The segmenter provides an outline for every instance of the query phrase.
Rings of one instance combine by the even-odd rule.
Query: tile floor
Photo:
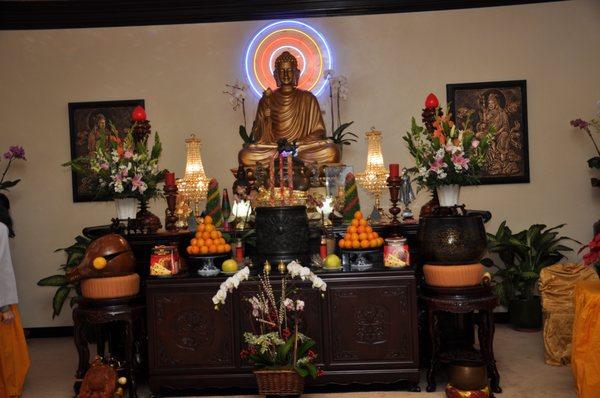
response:
[[[543,349],[541,333],[528,333],[516,332],[504,325],[498,325],[495,342],[495,351],[504,392],[496,396],[500,398],[576,398],[570,367],[554,367],[543,364]],[[33,339],[29,341],[32,363],[22,398],[63,398],[72,397],[72,385],[77,359],[76,351],[71,338],[54,338],[50,339]],[[439,384],[438,392],[424,393],[425,382],[421,380],[422,393],[412,393],[400,391],[365,392],[315,394],[304,394],[304,398],[391,398],[418,397],[427,398],[444,397],[443,384]],[[150,396],[147,386],[141,386],[138,394],[140,398],[146,398]],[[240,398],[253,398],[258,396],[245,395],[247,396],[229,396]]]

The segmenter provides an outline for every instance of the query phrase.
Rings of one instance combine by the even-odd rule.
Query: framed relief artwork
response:
[[[71,160],[88,155],[94,148],[101,132],[111,124],[115,126],[120,135],[125,136],[125,129],[131,128],[131,114],[134,108],[139,105],[144,106],[144,100],[138,99],[136,100],[102,101],[96,102],[80,102],[68,104],[69,116]],[[88,178],[72,171],[72,189],[74,202],[87,202],[101,200],[96,198]]]
[[[447,84],[447,99],[452,117],[457,125],[462,127],[464,123],[468,121],[470,126],[476,133],[486,131],[491,127],[496,129],[489,148],[486,165],[480,176],[480,184],[525,183],[530,183],[528,141],[526,87],[526,80],[512,81],[449,84]]]

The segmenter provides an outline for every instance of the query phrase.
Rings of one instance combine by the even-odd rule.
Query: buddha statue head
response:
[[[292,88],[298,85],[300,74],[298,67],[297,59],[288,51],[284,51],[275,59],[275,67],[273,74],[278,88],[287,87]]]

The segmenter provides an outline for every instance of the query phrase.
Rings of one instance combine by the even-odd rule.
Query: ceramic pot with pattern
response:
[[[309,234],[308,219],[305,206],[281,206],[279,207],[257,207],[255,220],[257,237],[256,242],[257,255],[256,264],[261,265],[268,261],[273,265],[282,261],[286,264],[298,258],[302,262],[309,263]]]
[[[418,236],[422,258],[426,264],[452,265],[459,264],[469,264],[478,263],[481,259],[487,244],[483,217],[480,213],[467,212],[462,215],[455,215],[439,216],[433,215],[420,218]]]

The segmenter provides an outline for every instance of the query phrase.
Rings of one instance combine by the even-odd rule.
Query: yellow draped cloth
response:
[[[582,281],[576,285],[574,298],[575,316],[573,331],[572,369],[579,398],[600,398],[600,281]]]
[[[20,314],[16,305],[11,305],[11,308],[15,315],[13,321],[7,324],[0,321],[0,398],[17,397],[21,396],[24,382],[30,365],[30,360],[22,326]]]
[[[573,295],[577,282],[584,280],[597,280],[598,277],[594,269],[579,264],[567,263],[565,264],[556,264],[542,269],[540,276],[540,289],[542,300],[544,323],[543,333],[545,360],[546,364],[553,365],[565,365],[570,364],[574,313]]]

